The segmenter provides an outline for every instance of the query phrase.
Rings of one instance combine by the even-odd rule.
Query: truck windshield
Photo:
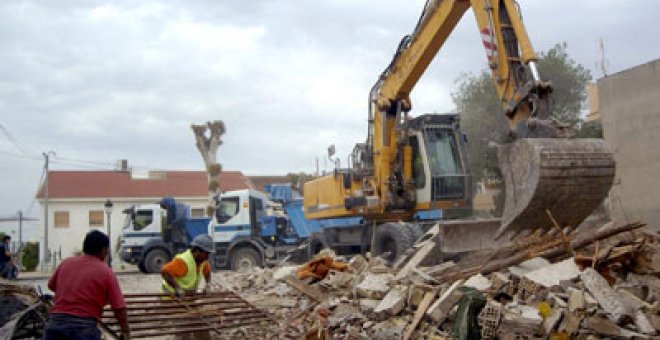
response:
[[[433,176],[438,176],[450,174],[457,174],[461,173],[460,163],[458,153],[458,149],[453,131],[442,129],[428,129],[425,134],[428,158],[430,170]]]
[[[239,208],[239,197],[222,197],[219,206],[216,211],[216,217],[219,223],[223,223],[227,222],[234,216],[238,214]]]
[[[126,216],[125,216],[123,229],[128,229],[130,227],[132,219],[131,220],[131,215],[130,213],[126,213]]]

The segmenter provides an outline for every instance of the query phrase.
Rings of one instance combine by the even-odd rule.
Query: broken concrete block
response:
[[[351,273],[337,271],[333,270],[330,270],[324,279],[319,283],[328,288],[334,289],[338,289],[345,288],[349,286],[349,284],[353,282],[354,277]]]
[[[574,289],[570,288],[568,292],[569,294],[568,305],[568,309],[571,314],[577,311],[582,311],[586,310],[586,304],[585,295],[582,290]]]
[[[380,304],[381,300],[375,299],[360,299],[359,301],[360,305],[360,309],[365,312],[373,312],[374,309]]]
[[[378,306],[374,309],[374,313],[379,317],[394,316],[400,313],[405,306],[406,297],[405,288],[403,287],[396,287],[398,288],[391,289],[385,296]]]
[[[580,274],[579,270],[575,263],[574,258],[570,258],[563,261],[548,265],[534,270],[524,274],[524,277],[546,288],[549,288],[560,285],[560,281],[571,281],[576,279]]]
[[[593,332],[600,335],[622,338],[629,339],[635,338],[638,339],[648,339],[648,336],[622,328],[618,326],[613,322],[607,318],[595,317],[590,317],[584,319],[581,325],[582,328]]]
[[[367,298],[376,299],[381,299],[389,292],[390,288],[390,283],[393,279],[393,276],[389,274],[376,274],[370,273],[364,278],[362,282],[356,286],[356,290],[359,296]]]
[[[296,271],[298,267],[299,266],[283,266],[276,269],[273,274],[273,279],[278,280],[278,281],[284,279],[285,277],[293,275]]]
[[[463,285],[468,287],[472,287],[480,291],[484,291],[492,287],[492,284],[488,278],[479,273],[479,274],[474,275],[467,280]]]
[[[634,322],[638,332],[645,334],[653,335],[656,334],[656,330],[644,312],[640,310],[636,310]]]
[[[426,313],[432,320],[438,324],[444,321],[447,317],[451,311],[454,306],[458,303],[462,296],[462,293],[457,289],[463,285],[463,280],[458,280],[451,285],[448,289],[444,291],[440,297],[430,306]]]
[[[635,311],[643,308],[650,309],[652,305],[640,299],[632,293],[627,289],[617,289],[616,291],[619,295],[629,307],[631,310]]]
[[[391,318],[385,321],[381,322],[377,324],[372,327],[373,333],[371,338],[376,339],[382,339],[395,340],[401,339],[405,328],[408,322],[408,320],[404,318]]]
[[[598,303],[608,315],[611,320],[618,324],[622,324],[633,319],[630,311],[628,307],[614,290],[610,287],[608,283],[597,271],[592,268],[588,267],[580,275],[583,282],[588,290],[593,296]]]
[[[523,262],[518,265],[509,267],[508,269],[511,274],[519,277],[523,277],[527,273],[532,271],[546,266],[552,264],[547,260],[540,257],[536,257],[529,260]]]

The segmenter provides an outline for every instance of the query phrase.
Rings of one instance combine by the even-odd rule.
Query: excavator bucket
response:
[[[510,239],[521,233],[528,233],[541,229],[545,231],[555,227],[555,221],[562,228],[568,226],[576,227],[595,210],[607,195],[612,185],[615,172],[615,164],[613,156],[602,139],[534,138],[524,138],[502,146],[498,151],[499,164],[505,181],[506,196],[501,225],[495,236],[496,240],[506,234]]]

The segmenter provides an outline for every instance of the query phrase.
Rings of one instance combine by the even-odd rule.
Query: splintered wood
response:
[[[156,336],[180,334],[202,331],[213,331],[221,335],[221,329],[228,329],[269,320],[269,316],[264,312],[254,307],[233,292],[226,291],[203,294],[197,294],[174,299],[166,294],[124,294],[126,303],[132,338],[147,338]],[[103,310],[102,322],[113,335],[121,334],[120,329],[111,309],[107,307]]]

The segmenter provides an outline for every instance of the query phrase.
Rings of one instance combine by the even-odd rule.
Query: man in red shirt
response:
[[[94,230],[87,234],[83,243],[83,255],[67,258],[58,267],[48,282],[49,289],[55,293],[55,302],[50,314],[45,331],[44,339],[100,339],[100,332],[97,326],[97,322],[101,317],[104,305],[110,304],[119,323],[124,338],[130,338],[125,301],[116,277],[112,271],[104,262],[109,250],[109,238],[100,231]]]

